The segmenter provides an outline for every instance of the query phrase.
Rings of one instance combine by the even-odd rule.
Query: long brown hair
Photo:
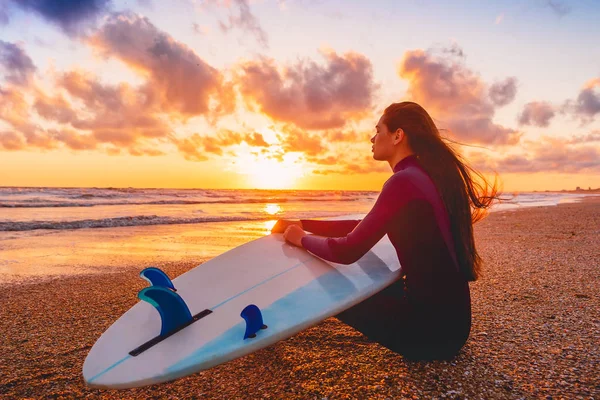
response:
[[[482,174],[470,167],[459,153],[443,140],[449,140],[442,138],[435,124],[429,114],[419,105],[413,102],[392,103],[385,109],[383,120],[390,132],[395,132],[399,128],[403,129],[408,138],[409,145],[417,156],[420,164],[432,179],[440,194],[449,216],[452,235],[459,266],[466,279],[470,281],[476,280],[481,272],[482,260],[477,251],[475,245],[472,225],[486,216],[494,200],[498,198],[498,190],[496,182],[491,186]],[[473,174],[478,177],[479,181],[473,180]]]

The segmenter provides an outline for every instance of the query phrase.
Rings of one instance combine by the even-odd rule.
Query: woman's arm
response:
[[[321,258],[333,262],[344,264],[350,264],[357,261],[377,243],[387,232],[388,223],[412,195],[414,191],[412,184],[402,176],[396,175],[386,182],[379,197],[371,210],[359,224],[349,233],[344,237],[329,238],[312,235],[304,236],[301,240],[302,247]]]
[[[282,219],[277,221],[271,230],[271,233],[283,233],[290,225],[296,225],[304,230],[321,236],[330,237],[336,237],[345,236],[353,230],[361,220],[336,220],[332,221],[318,220],[288,220]]]
[[[336,220],[332,221],[320,220],[300,220],[303,229],[316,235],[327,237],[338,237],[345,236],[351,232],[360,222],[360,220]]]

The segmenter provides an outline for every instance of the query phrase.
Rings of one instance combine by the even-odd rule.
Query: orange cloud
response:
[[[325,66],[306,60],[291,66],[281,67],[274,60],[265,58],[255,61],[248,61],[238,66],[239,75],[237,79],[237,84],[249,107],[256,108],[274,120],[293,124],[298,127],[311,130],[343,127],[348,120],[362,119],[371,109],[374,91],[378,88],[373,79],[372,66],[368,58],[357,53],[350,52],[340,56],[332,51],[322,53],[326,62]]]
[[[50,131],[55,139],[61,142],[69,148],[73,150],[88,150],[97,149],[98,140],[91,135],[83,135],[71,129],[67,129],[55,130]]]
[[[3,149],[11,151],[20,150],[24,148],[25,144],[23,140],[19,134],[18,136],[15,132],[9,131],[0,132],[0,145]]]
[[[284,152],[301,152],[311,156],[314,156],[322,154],[328,150],[322,142],[321,136],[316,134],[312,134],[304,130],[296,128],[292,126],[285,126],[281,128],[281,133],[277,134],[281,147]]]
[[[390,167],[387,163],[375,161],[369,156],[356,160],[344,160],[332,157],[328,157],[323,159],[310,159],[310,161],[322,165],[336,165],[337,168],[314,169],[313,173],[319,175],[330,175],[335,174],[350,175],[376,173],[391,173]]]
[[[151,144],[152,139],[169,139],[170,127],[158,116],[159,108],[152,95],[145,86],[134,88],[127,84],[111,85],[102,84],[92,75],[75,71],[71,71],[59,76],[56,87],[62,88],[71,100],[71,102],[59,95],[53,98],[40,94],[33,107],[45,119],[69,125],[78,130],[79,133],[63,129],[54,137],[70,148],[76,150],[96,148],[98,144],[112,145],[125,148],[131,155],[157,155],[163,152],[140,149]]]
[[[2,139],[3,147],[7,150],[17,150],[28,146],[46,149],[51,149],[56,147],[56,143],[43,129],[30,122],[29,106],[25,99],[22,91],[10,89],[4,90],[0,89],[0,119],[3,120],[13,127],[14,131],[5,132]],[[21,134],[24,140],[20,137],[17,133]]]
[[[113,16],[97,33],[89,39],[89,43],[106,55],[116,57],[148,78],[145,91],[153,96],[153,101],[158,102],[163,110],[178,114],[185,118],[197,115],[204,115],[210,112],[221,113],[231,112],[235,107],[233,91],[229,85],[225,84],[222,74],[203,60],[191,49],[182,43],[175,40],[169,35],[155,27],[148,18],[128,13]],[[209,104],[212,98],[220,99],[218,106],[212,110]]]
[[[448,128],[454,136],[462,140],[482,144],[513,145],[518,143],[522,134],[514,130],[495,124],[492,120],[495,113],[495,103],[501,104],[513,98],[512,89],[513,84],[508,81],[509,90],[499,90],[492,85],[492,96],[495,100],[490,99],[488,86],[475,74],[462,63],[463,54],[461,49],[455,47],[443,51],[441,56],[436,56],[432,51],[428,52],[420,50],[406,52],[398,68],[398,75],[409,82],[408,94],[412,100],[419,103],[428,110],[435,119],[440,121],[440,128]]]
[[[223,129],[214,136],[203,136],[196,133],[188,137],[180,139],[175,138],[171,138],[172,141],[187,160],[194,161],[204,161],[209,159],[209,154],[221,156],[224,152],[224,148],[245,142],[251,146],[260,147],[266,147],[270,145],[265,142],[263,136],[259,133],[255,132],[244,135],[227,129]]]
[[[39,92],[34,103],[33,108],[40,116],[48,120],[52,120],[63,124],[74,123],[77,119],[77,115],[75,111],[73,111],[72,106],[65,98],[59,95],[53,98],[48,97],[44,93]]]
[[[568,142],[570,144],[576,144],[585,143],[596,142],[600,142],[600,130],[596,130],[586,135],[580,135],[572,137]]]

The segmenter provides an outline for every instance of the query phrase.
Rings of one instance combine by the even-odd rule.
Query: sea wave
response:
[[[182,218],[151,215],[145,215],[141,216],[133,216],[98,219],[90,219],[71,221],[34,221],[0,222],[0,231],[26,231],[46,229],[55,230],[94,228],[102,228],[155,225],[190,224],[213,222],[247,221],[265,219],[260,217],[226,217],[222,216],[208,217]]]
[[[138,201],[97,202],[93,203],[83,202],[67,202],[53,201],[35,202],[31,200],[25,200],[21,202],[0,202],[0,208],[40,208],[63,207],[83,207],[106,206],[139,205],[187,205],[210,204],[246,204],[269,203],[317,202],[350,202],[364,200],[360,198],[317,198],[313,197],[307,198],[286,198],[281,197],[277,198],[233,199],[226,199],[214,200],[210,199],[204,200],[160,200]]]

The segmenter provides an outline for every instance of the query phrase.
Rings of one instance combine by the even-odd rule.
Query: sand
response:
[[[476,244],[485,262],[484,277],[472,284],[473,326],[469,340],[455,360],[442,362],[409,362],[332,318],[291,338],[248,356],[171,383],[136,389],[117,391],[89,389],[84,385],[81,373],[83,362],[91,347],[104,330],[137,301],[136,292],[146,285],[132,269],[105,275],[80,275],[43,282],[0,286],[0,398],[211,398],[220,399],[257,398],[313,399],[354,398],[600,398],[600,200],[591,198],[579,203],[494,213],[475,226]],[[160,264],[171,275],[176,276],[197,265],[201,260]]]

